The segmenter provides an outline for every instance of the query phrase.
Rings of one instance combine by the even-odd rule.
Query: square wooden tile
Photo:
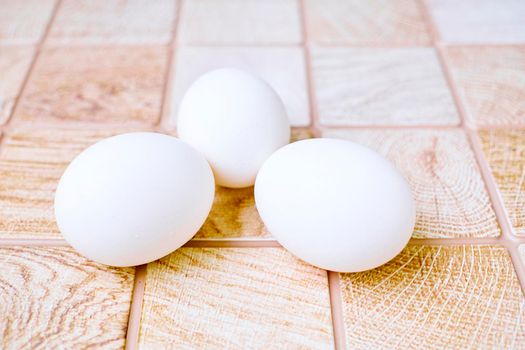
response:
[[[379,268],[361,273],[341,275],[341,279],[347,342],[348,349],[405,349],[409,348],[436,349],[494,348],[501,349],[516,349],[525,347],[525,299],[508,253],[503,247],[491,246],[456,246],[436,247],[412,245],[407,247],[397,258]]]
[[[126,125],[133,124],[149,125],[157,122],[160,113],[167,57],[167,50],[163,47],[144,47],[52,48],[42,52],[30,79],[15,118],[16,122],[71,123],[89,123],[89,122]]]
[[[98,264],[81,257],[70,248],[16,247],[0,247],[0,285],[2,285],[2,294],[0,306],[0,331],[3,349],[114,348],[124,348],[134,276],[134,268],[114,268]]]
[[[160,44],[170,42],[174,22],[176,0],[160,0],[155,1],[139,0],[127,0],[123,1],[113,0],[64,0],[61,4],[47,41],[54,44],[96,44],[103,43],[136,44],[153,43]]]
[[[459,130],[339,130],[322,132],[324,136],[348,139],[373,149],[393,162],[409,183],[416,203],[416,223],[413,238],[487,237],[494,237],[501,233],[474,156],[463,132]]]
[[[306,72],[303,49],[297,47],[293,48],[268,48],[254,47],[250,48],[232,47],[183,47],[178,50],[175,60],[174,86],[171,95],[170,117],[171,116],[170,124],[174,125],[178,108],[181,100],[189,86],[200,76],[211,70],[226,67],[235,67],[257,75],[269,83],[276,91],[284,102],[291,124],[297,126],[304,126],[310,123],[310,115],[307,89]]]
[[[308,37],[312,42],[331,45],[400,45],[413,46],[430,45],[430,39],[420,6],[416,0],[374,0],[370,1],[352,0],[341,1],[337,0],[305,0],[305,9]]]
[[[73,158],[88,146],[105,137],[130,130],[110,130],[106,129],[96,130],[50,129],[39,128],[35,129],[19,128],[8,134],[3,135],[5,140],[0,151],[0,238],[62,238],[54,220],[53,202],[55,190],[62,173]]]
[[[493,130],[491,131],[480,131],[480,136],[482,140],[485,156],[491,168],[504,202],[507,213],[511,220],[515,234],[525,235],[525,130]]]
[[[253,0],[193,0],[185,2],[182,6],[178,37],[182,43],[201,44],[297,44],[302,40],[300,15],[298,1],[294,0],[267,0],[263,1]]]
[[[258,239],[265,238],[274,239],[267,230],[259,215],[255,205],[253,187],[238,189],[234,189],[217,186],[215,193],[214,203],[210,213],[206,221],[194,238],[199,239]],[[291,142],[314,137],[308,129],[293,128],[291,138]]]
[[[300,261],[281,248],[183,248],[170,255],[148,265],[139,342],[141,348],[200,348],[213,349],[236,348],[333,348],[333,337],[329,296],[326,272]]]
[[[36,43],[40,40],[49,21],[55,4],[55,0],[2,0],[0,4],[0,43],[19,44],[32,44]]]
[[[467,106],[469,112],[479,126],[518,125],[525,126],[525,46],[499,46],[495,47],[485,46],[472,46],[468,47],[447,47],[446,56],[451,66],[453,77],[459,89],[460,94]]]
[[[24,46],[0,46],[0,124],[2,124],[10,117],[16,98],[20,91],[21,86],[24,80],[33,57],[34,51],[32,47]]]
[[[414,125],[429,124],[433,125],[458,124],[459,120],[456,109],[436,55],[433,49],[427,48],[394,49],[372,48],[317,48],[312,51],[313,76],[319,117],[322,124],[334,126],[339,125]]]
[[[464,0],[460,1],[450,0],[427,0],[434,20],[437,25],[442,41],[449,43],[525,43],[525,2],[518,0]]]

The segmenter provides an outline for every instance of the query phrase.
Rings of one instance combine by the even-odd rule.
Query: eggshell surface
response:
[[[324,269],[342,272],[356,272],[371,269],[381,265],[392,259],[404,248],[411,236],[415,221],[415,205],[407,182],[392,164],[374,151],[358,144],[343,140],[322,138],[299,141],[281,148],[266,161],[259,172],[255,185],[255,202],[260,215],[267,228],[285,248],[304,261]]]
[[[289,142],[290,134],[290,127],[282,101],[272,88],[262,80],[251,74],[235,69],[226,68],[212,71],[197,79],[190,87],[183,98],[179,109],[177,125],[178,136],[202,153],[211,165],[217,184],[228,187],[239,188],[253,185],[258,171],[265,160],[276,150]]]
[[[55,215],[58,226],[64,237],[78,252],[95,261],[112,266],[131,266],[147,263],[168,254],[181,246],[193,236],[204,222],[211,208],[214,195],[214,181],[212,172],[206,160],[194,149],[175,137],[154,133],[141,133],[123,134],[105,139],[89,147],[76,157],[66,169],[58,185],[55,196]]]

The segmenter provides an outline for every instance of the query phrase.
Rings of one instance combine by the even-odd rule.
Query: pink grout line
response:
[[[346,342],[344,320],[343,309],[343,305],[340,282],[339,273],[331,271],[327,271],[328,282],[331,311],[332,321],[334,340],[335,350],[346,350]]]
[[[147,270],[147,265],[140,265],[135,268],[135,275],[132,299],[130,306],[130,308],[126,338],[125,347],[126,350],[132,350],[140,348],[138,345],[140,329],[140,325],[145,289]]]
[[[52,247],[50,246],[61,247],[68,247],[70,246],[65,239],[59,238],[54,239],[30,238],[26,239],[14,238],[0,238],[0,246],[31,246],[29,247],[41,246]]]
[[[447,58],[444,52],[444,46],[438,43],[439,39],[439,34],[436,26],[431,16],[429,8],[426,0],[420,0],[427,24],[431,29],[432,38],[444,73],[462,122],[462,127],[467,135],[470,144],[472,148],[482,177],[484,181],[497,219],[503,234],[498,239],[501,245],[505,245],[508,250],[523,292],[525,293],[525,266],[519,255],[518,249],[518,245],[521,240],[512,234],[512,225],[506,211],[504,203],[498,190],[497,185],[489,165],[483,153],[482,145],[476,130],[476,126],[467,110],[459,92],[455,84]]]
[[[233,247],[242,248],[280,248],[283,246],[274,239],[193,239],[186,243],[183,247],[193,247],[226,248],[235,248]]]

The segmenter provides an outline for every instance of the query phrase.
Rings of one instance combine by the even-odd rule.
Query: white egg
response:
[[[255,202],[260,215],[268,229],[284,247],[303,260],[324,269],[342,272],[356,272],[374,268],[385,263],[397,255],[405,246],[410,238],[415,222],[415,207],[409,187],[401,175],[391,163],[370,149],[348,141],[333,139],[309,139],[290,144],[275,152],[262,166],[255,183]]]
[[[207,162],[197,151],[175,137],[154,133],[130,133],[107,138],[87,148],[72,161],[61,178],[55,196],[55,215],[58,226],[64,237],[78,252],[95,261],[112,266],[131,266],[147,263],[166,255],[186,243],[197,231],[205,220],[211,208],[214,195],[214,181],[212,172]]]
[[[284,105],[273,89],[266,83],[255,76],[239,70],[226,68],[215,70],[204,75],[194,82],[183,97],[178,114],[177,130],[180,138],[187,142],[203,154],[212,167],[217,184],[228,187],[240,188],[253,185],[258,171],[265,160],[276,150],[289,142],[290,128]]]

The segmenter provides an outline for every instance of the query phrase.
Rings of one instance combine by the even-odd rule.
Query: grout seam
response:
[[[327,271],[329,294],[331,310],[332,323],[334,342],[335,349],[340,350],[346,350],[346,343],[344,319],[343,310],[343,305],[340,282],[339,273],[331,271]]]
[[[133,350],[139,348],[139,343],[140,324],[144,299],[147,270],[147,264],[135,267],[135,274],[133,292],[130,307],[126,337],[125,346],[125,350]]]

